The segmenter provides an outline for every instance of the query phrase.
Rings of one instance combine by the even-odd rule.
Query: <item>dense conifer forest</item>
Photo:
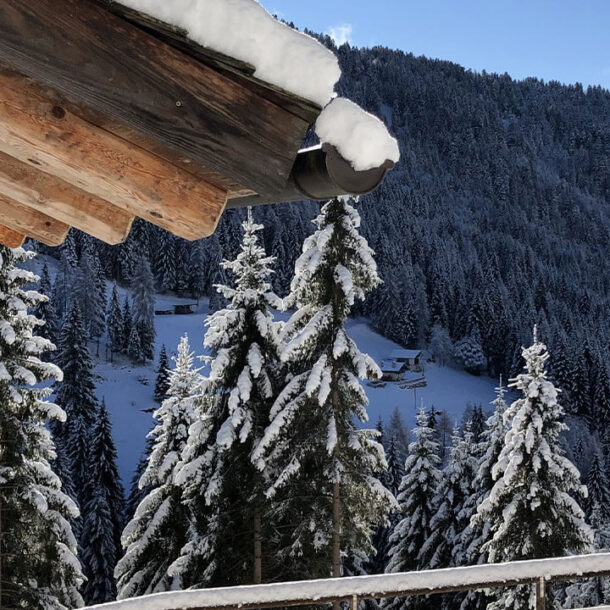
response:
[[[551,372],[564,391],[564,402],[572,413],[604,422],[610,418],[609,331],[608,321],[610,286],[606,270],[610,235],[610,92],[597,87],[568,86],[531,79],[516,82],[507,75],[476,74],[447,61],[431,60],[384,48],[359,49],[344,45],[337,49],[328,37],[323,41],[338,54],[343,72],[339,90],[385,120],[400,143],[402,160],[378,191],[361,199],[362,231],[374,249],[383,283],[358,313],[367,314],[378,331],[408,347],[428,345],[437,359],[454,362],[475,374],[512,377],[521,368],[520,346],[528,342],[535,322],[552,352]],[[107,278],[127,283],[138,265],[138,252],[147,254],[159,288],[190,296],[211,295],[216,309],[224,304],[211,286],[227,279],[219,261],[236,255],[244,212],[228,211],[213,238],[189,244],[139,220],[126,243],[115,248],[98,244]],[[278,258],[272,287],[280,294],[287,294],[295,262],[319,206],[310,202],[264,207],[257,211],[257,219],[265,225],[264,244],[268,252]],[[71,247],[78,255],[86,236],[75,235]]]

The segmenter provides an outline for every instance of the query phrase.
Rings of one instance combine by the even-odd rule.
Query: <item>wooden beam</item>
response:
[[[72,186],[65,182],[42,172],[5,154],[0,151],[0,195],[10,198],[89,234],[109,244],[119,244],[127,238],[133,221],[134,216],[104,200],[100,199]]]
[[[193,240],[213,234],[226,203],[226,190],[200,180],[191,174],[162,160],[158,157],[89,123],[80,117],[44,98],[33,88],[23,86],[22,82],[8,73],[0,72],[0,151],[28,165],[53,176],[103,200],[109,201],[131,214],[137,215],[182,237]]]
[[[108,129],[119,132],[118,125],[125,126],[128,138],[142,146],[156,143],[259,193],[275,193],[286,184],[295,157],[309,126],[308,122],[274,103],[248,81],[240,82],[181,52],[90,0],[1,0],[0,5],[0,62],[55,89],[71,103],[83,105],[108,118]],[[135,139],[130,132],[137,132],[144,140]]]
[[[0,195],[0,216],[3,225],[13,230],[27,235],[49,246],[58,246],[62,244],[66,237],[70,228],[69,226],[36,210],[27,207],[13,200]]]
[[[0,243],[10,248],[16,248],[22,246],[25,240],[25,235],[0,224]]]

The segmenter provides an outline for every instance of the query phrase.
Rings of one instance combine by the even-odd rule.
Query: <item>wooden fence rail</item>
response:
[[[610,575],[610,552],[561,558],[543,559],[414,572],[282,583],[160,593],[132,599],[92,606],[88,610],[254,610],[265,608],[348,602],[354,610],[360,600],[400,597],[444,593],[530,584],[536,588],[536,610],[544,610],[546,582],[578,580],[582,578]]]

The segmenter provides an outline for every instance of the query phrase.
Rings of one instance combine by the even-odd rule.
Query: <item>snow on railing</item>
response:
[[[536,584],[537,596],[537,609],[544,608],[544,597],[545,583],[551,581],[564,581],[590,577],[610,575],[610,553],[596,554],[473,566],[414,572],[281,583],[162,593],[94,606],[88,610],[223,610],[231,608],[250,610],[280,606],[298,606],[343,601],[349,602],[352,608],[357,608],[358,600],[441,593],[526,584]]]

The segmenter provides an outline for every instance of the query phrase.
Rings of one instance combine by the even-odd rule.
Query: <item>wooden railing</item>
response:
[[[250,610],[276,607],[299,606],[337,602],[348,602],[352,610],[356,609],[360,600],[388,598],[445,593],[532,584],[536,590],[536,610],[544,610],[546,582],[578,580],[590,577],[610,575],[610,552],[561,558],[532,560],[425,571],[272,584],[160,593],[122,601],[93,606],[89,610]]]

